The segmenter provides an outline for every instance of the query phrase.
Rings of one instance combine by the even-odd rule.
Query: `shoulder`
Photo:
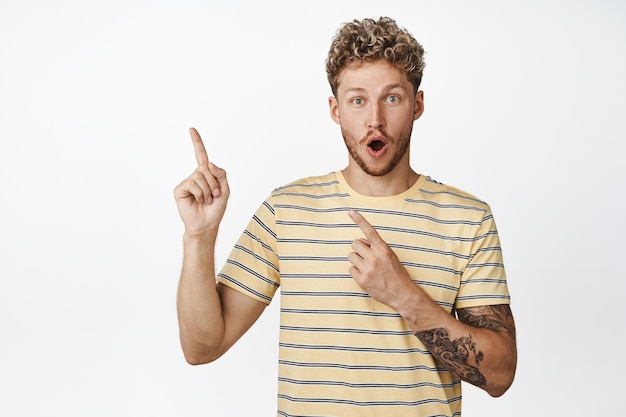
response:
[[[335,173],[332,172],[327,174],[322,175],[305,177],[288,183],[273,190],[271,196],[273,198],[278,198],[282,196],[313,195],[318,195],[336,192],[339,188],[339,182]]]
[[[428,176],[424,176],[426,177],[419,190],[422,195],[436,204],[447,205],[456,205],[464,207],[472,207],[478,210],[490,211],[488,204],[486,202],[475,195],[467,191],[461,189],[438,181]]]

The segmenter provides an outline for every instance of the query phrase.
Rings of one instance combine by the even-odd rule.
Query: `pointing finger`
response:
[[[355,210],[350,210],[349,214],[351,218],[359,227],[367,239],[371,242],[375,242],[382,241],[382,239],[378,233],[374,228],[360,213]]]
[[[208,155],[205,148],[202,140],[197,130],[193,127],[189,129],[194,148],[195,153],[195,157],[198,164],[198,166],[207,166],[209,162]]]

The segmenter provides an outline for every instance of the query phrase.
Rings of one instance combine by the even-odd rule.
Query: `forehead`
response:
[[[412,85],[408,80],[405,73],[384,59],[380,59],[375,61],[355,62],[349,64],[341,71],[338,80],[338,94],[351,90],[360,90],[375,93],[373,92],[395,88],[412,89]]]

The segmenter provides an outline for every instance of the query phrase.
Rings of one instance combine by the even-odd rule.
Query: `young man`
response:
[[[495,396],[502,395],[512,383],[516,366],[515,330],[497,230],[489,206],[468,193],[440,183],[411,169],[409,156],[412,125],[424,111],[423,92],[419,90],[423,67],[423,49],[413,37],[389,18],[355,20],[342,26],[332,43],[326,67],[333,96],[329,98],[330,116],[340,126],[348,152],[348,166],[341,171],[302,179],[275,190],[258,209],[216,278],[214,270],[214,244],[229,194],[226,172],[210,162],[198,132],[191,130],[198,168],[175,189],[175,196],[184,226],[184,256],[178,295],[178,310],[182,348],[189,364],[212,362],[228,350],[259,317],[280,286],[281,312],[279,351],[278,416],[459,416],[461,411],[461,379],[475,385]]]

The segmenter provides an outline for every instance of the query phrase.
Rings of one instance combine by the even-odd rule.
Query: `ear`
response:
[[[338,103],[336,97],[332,96],[328,99],[330,114],[331,118],[339,125],[341,121],[339,112]]]
[[[416,120],[421,116],[424,111],[424,95],[423,91],[419,90],[421,91],[416,92],[415,97],[414,116],[414,120]]]

